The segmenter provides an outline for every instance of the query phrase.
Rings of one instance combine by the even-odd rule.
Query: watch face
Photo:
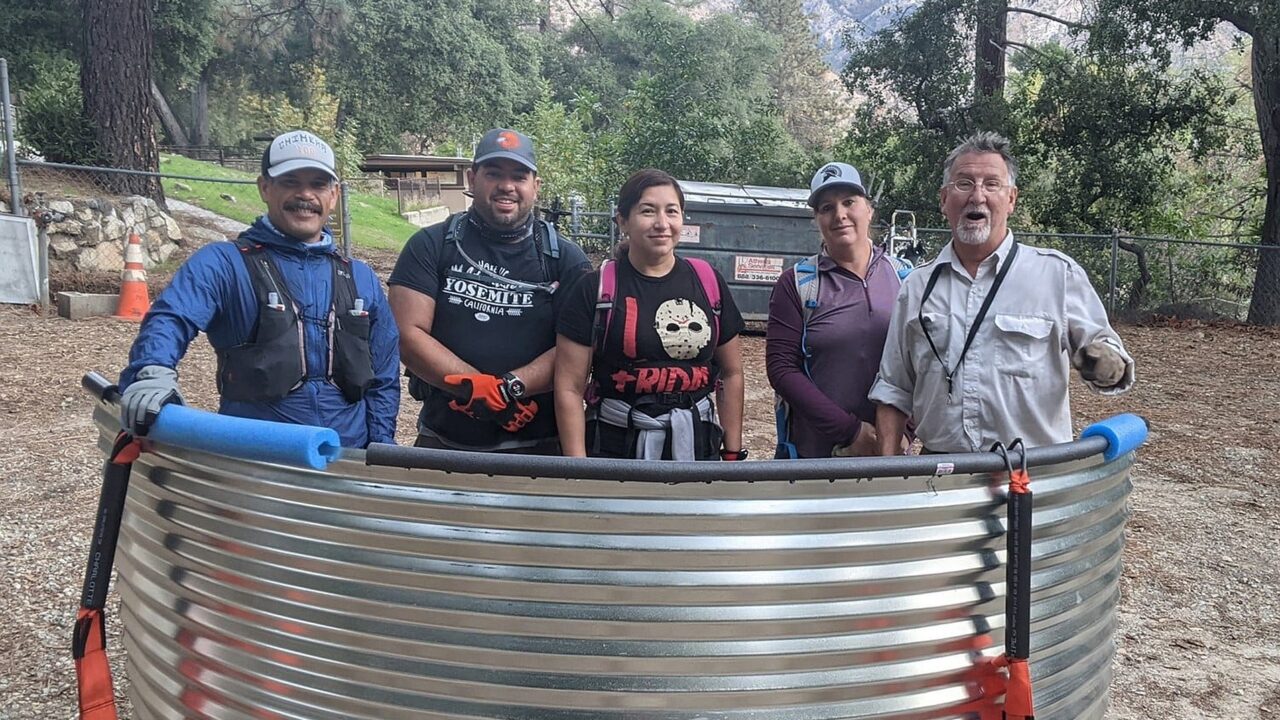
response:
[[[509,375],[505,377],[508,391],[513,398],[522,398],[525,393],[525,384],[518,378],[513,375]]]

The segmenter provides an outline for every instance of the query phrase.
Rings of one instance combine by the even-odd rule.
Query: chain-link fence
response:
[[[68,290],[115,293],[129,235],[139,235],[149,262],[164,263],[184,244],[190,249],[193,236],[197,244],[221,237],[233,237],[239,230],[229,219],[247,225],[263,211],[255,181],[239,177],[209,177],[166,172],[159,173],[18,159],[12,166],[21,189],[21,201],[15,205],[0,207],[0,211],[25,213],[35,221],[42,303],[48,304],[53,293]],[[331,222],[335,242],[349,258],[352,240],[348,186],[343,182]],[[135,188],[121,180],[145,180],[144,189],[163,187],[164,205],[156,203],[156,194],[131,192]],[[163,288],[163,273],[151,285],[153,294]]]
[[[95,198],[137,195],[156,199],[158,194],[151,192],[131,192],[140,186],[127,184],[124,179],[143,178],[148,183],[139,187],[149,190],[162,184],[165,202],[175,201],[187,204],[247,223],[262,213],[262,208],[255,180],[232,176],[222,177],[190,175],[166,172],[157,173],[116,168],[55,163],[18,159],[16,164],[23,191],[31,210],[47,210],[52,202],[65,198]],[[352,237],[351,233],[347,182],[340,183],[339,203],[335,208],[331,225],[337,242],[349,257]]]
[[[116,168],[46,162],[19,158],[16,163],[26,203],[34,208],[56,199],[69,198],[85,198],[138,195],[155,199],[162,197],[162,180],[166,178],[187,183],[216,183],[222,185],[253,185],[252,181],[223,178],[211,178],[166,174]]]
[[[1226,243],[1115,233],[1109,235],[1061,233],[1015,232],[1019,239],[1032,245],[1060,250],[1073,258],[1085,268],[1112,316],[1133,319],[1156,315],[1198,319],[1219,319],[1246,320],[1254,292],[1255,278],[1262,253],[1280,253],[1280,247],[1259,245],[1256,238],[1236,238],[1247,242]],[[950,230],[937,228],[920,228],[918,232],[925,258],[933,258],[950,238]],[[1263,303],[1280,299],[1280,287],[1265,284],[1257,289]]]
[[[1272,308],[1261,320],[1280,315],[1280,278],[1271,278],[1280,271],[1280,247],[1258,244],[1257,238],[1236,238],[1238,242],[1226,243],[1114,233],[1110,235],[1020,232],[1017,237],[1033,245],[1059,249],[1076,259],[1086,269],[1113,316],[1135,318],[1156,314],[1192,318],[1257,319],[1256,307]],[[0,213],[40,216],[42,227],[59,220],[49,207],[57,199],[113,197],[136,195],[155,197],[163,179],[164,196],[234,218],[254,217],[261,211],[255,183],[228,170],[225,177],[215,177],[220,168],[210,168],[210,177],[164,172],[157,173],[26,160],[16,151],[14,119],[5,81],[0,84],[0,170],[4,177],[0,190]],[[333,221],[336,238],[347,253],[351,243],[348,188],[394,199],[401,214],[442,203],[439,181],[370,175],[346,179],[342,186],[342,199]],[[539,212],[592,254],[608,253],[618,241],[614,205],[605,210],[590,210],[577,196],[566,203],[557,199]],[[238,155],[225,148],[187,148],[183,155],[257,172],[258,156]],[[931,259],[949,239],[948,229],[919,227],[915,234],[919,248],[898,248],[916,251],[922,259]],[[1257,281],[1259,267],[1267,264],[1261,281]],[[1249,318],[1251,302],[1255,308],[1255,318]],[[6,78],[0,67],[0,82]]]
[[[1113,318],[1137,319],[1157,315],[1196,319],[1246,320],[1255,294],[1262,304],[1280,305],[1280,283],[1264,283],[1255,289],[1255,279],[1261,258],[1269,252],[1280,259],[1280,247],[1258,244],[1258,237],[1241,237],[1230,243],[1116,233],[1106,234],[1015,232],[1019,240],[1035,246],[1057,249],[1072,257],[1085,268]],[[557,201],[542,211],[546,218],[556,223],[567,236],[591,252],[608,252],[617,241],[617,230],[611,220],[616,211],[612,205],[607,212],[588,210],[575,199],[566,205]],[[947,228],[919,228],[914,231],[918,247],[898,241],[897,253],[908,255],[917,264],[933,259],[951,237]],[[883,226],[878,233],[887,236],[889,229]]]
[[[1059,249],[1084,266],[1113,316],[1128,318],[1162,315],[1188,318],[1246,320],[1255,294],[1261,303],[1280,303],[1280,284],[1265,283],[1255,289],[1255,279],[1263,253],[1280,253],[1280,247],[1259,245],[1256,238],[1238,238],[1244,242],[1226,243],[1114,233],[1110,235],[1066,233],[1017,232],[1019,239],[1033,245]],[[8,184],[20,186],[27,205],[8,203],[8,190],[0,198],[0,211],[30,214],[48,210],[51,202],[66,197],[107,197],[130,194],[121,178],[142,178],[150,182],[164,181],[166,197],[231,216],[259,213],[260,206],[252,179],[204,177],[41,162],[20,159],[5,168]],[[590,210],[577,197],[564,204],[557,199],[539,211],[591,254],[608,253],[619,238],[612,219],[617,209]],[[395,199],[401,213],[439,203],[439,186],[367,175],[343,183],[344,197],[350,183],[361,191]],[[931,260],[951,236],[946,228],[918,228],[918,257]],[[335,213],[334,232],[344,249],[350,250],[351,232],[342,203]],[[912,249],[899,245],[898,252]]]

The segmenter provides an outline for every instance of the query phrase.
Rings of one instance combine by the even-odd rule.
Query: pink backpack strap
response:
[[[605,334],[611,325],[617,286],[617,268],[615,260],[605,259],[600,268],[596,307],[596,323],[593,329],[593,347],[599,350],[599,345],[603,343]]]
[[[720,316],[722,307],[719,280],[712,266],[706,261],[701,258],[685,258],[693,268],[697,276],[705,294],[712,308],[716,337],[719,337]]]
[[[721,298],[718,278],[712,266],[705,260],[698,258],[685,258],[692,266],[709,301],[718,316],[721,306]]]

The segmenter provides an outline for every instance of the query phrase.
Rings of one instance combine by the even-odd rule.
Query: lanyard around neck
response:
[[[967,334],[966,340],[956,365],[952,368],[948,368],[933,341],[927,324],[924,320],[923,310],[941,274],[949,268],[949,263],[940,263],[934,270],[927,284],[920,302],[918,317],[922,330],[934,356],[942,366],[948,386],[948,395],[952,393],[954,375],[959,369],[984,319],[1016,256],[1019,244],[1014,240],[1008,255],[1004,262],[1000,267],[991,288],[988,292]]]

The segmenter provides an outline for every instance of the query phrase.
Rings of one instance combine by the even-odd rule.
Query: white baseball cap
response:
[[[273,139],[263,154],[261,171],[263,176],[274,178],[299,169],[310,168],[324,171],[336,180],[335,155],[329,144],[310,132],[299,130],[282,134]]]
[[[812,207],[816,207],[816,202],[819,195],[828,188],[839,186],[851,187],[858,195],[869,196],[863,184],[858,170],[849,164],[841,162],[832,162],[823,166],[816,172],[811,181],[811,192],[807,203]]]

